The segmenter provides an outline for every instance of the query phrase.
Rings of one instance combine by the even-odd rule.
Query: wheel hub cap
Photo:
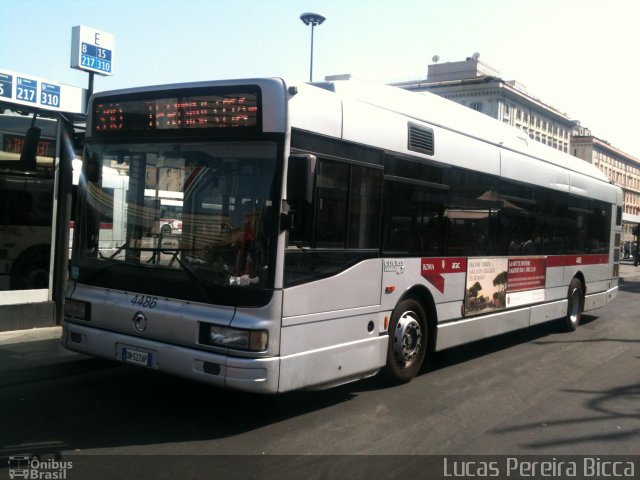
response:
[[[405,312],[400,318],[395,329],[394,335],[393,348],[397,360],[405,369],[415,362],[422,345],[422,333],[420,325],[414,312]]]

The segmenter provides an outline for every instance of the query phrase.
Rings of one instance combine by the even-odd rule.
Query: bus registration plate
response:
[[[121,359],[125,362],[148,367],[152,367],[153,363],[153,356],[152,352],[148,352],[139,350],[129,347],[123,347],[121,351]]]

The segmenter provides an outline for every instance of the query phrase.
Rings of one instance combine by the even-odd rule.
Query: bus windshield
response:
[[[78,212],[82,229],[77,233],[78,249],[77,267],[97,280],[104,272],[115,273],[121,265],[130,274],[157,284],[151,293],[176,296],[162,289],[162,277],[196,285],[200,291],[226,286],[263,289],[270,287],[269,255],[272,233],[277,144],[268,142],[163,143],[116,143],[88,145],[83,173],[85,181]],[[220,301],[209,296],[207,300]]]

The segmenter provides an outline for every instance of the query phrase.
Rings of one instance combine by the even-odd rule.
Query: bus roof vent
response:
[[[408,149],[414,151],[430,155],[434,155],[434,133],[432,129],[417,125],[418,124],[408,123]]]

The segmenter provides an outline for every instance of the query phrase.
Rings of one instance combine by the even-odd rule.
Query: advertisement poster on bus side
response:
[[[469,258],[467,265],[467,280],[465,302],[466,315],[476,315],[543,301],[544,297],[544,287],[546,279],[546,257],[534,257],[532,258]]]
[[[506,304],[507,271],[508,267],[508,259],[504,258],[469,258],[467,265],[466,314],[471,315],[486,313],[505,308]]]
[[[508,277],[506,301],[506,307],[514,307],[544,301],[544,290],[546,278],[546,257],[531,257],[527,258],[509,258],[507,278]]]

